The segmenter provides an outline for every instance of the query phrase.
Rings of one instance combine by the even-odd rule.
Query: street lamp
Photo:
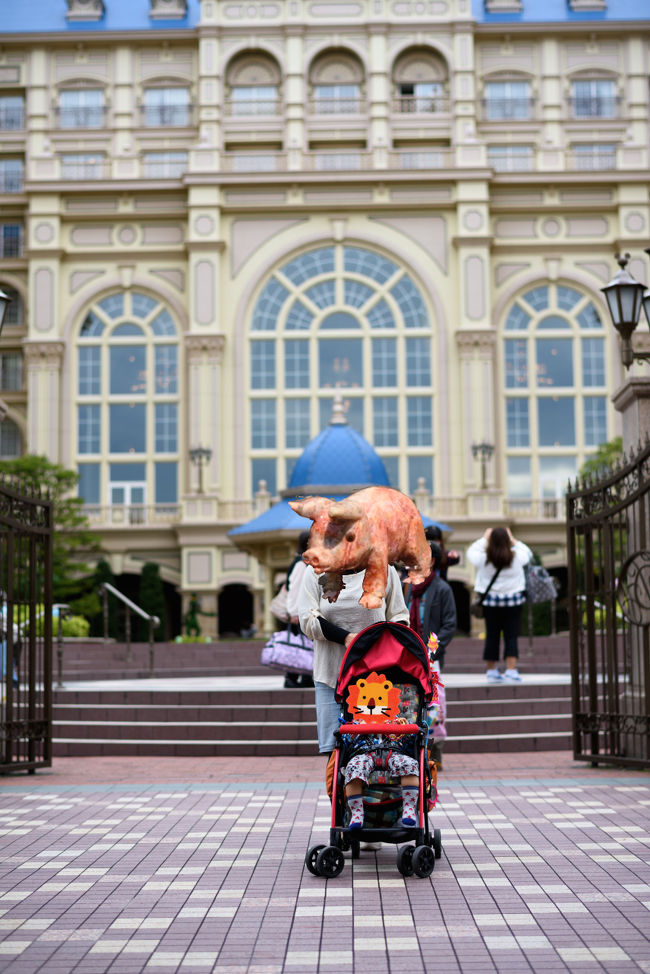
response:
[[[473,457],[475,460],[480,458],[481,464],[481,489],[485,490],[487,486],[487,482],[486,478],[487,472],[487,464],[493,455],[495,447],[491,444],[484,441],[476,444],[473,444],[471,448]]]
[[[10,296],[0,289],[0,334],[4,323],[5,316],[8,306],[12,300]]]
[[[612,280],[601,290],[605,295],[613,325],[621,336],[621,361],[628,370],[636,359],[650,359],[650,353],[635,351],[633,347],[631,337],[638,324],[641,308],[643,306],[650,327],[650,290],[646,290],[644,285],[635,280],[626,268],[630,257],[629,253],[615,255],[620,269]],[[645,252],[650,254],[650,247]]]
[[[198,493],[203,494],[203,467],[209,463],[212,457],[212,449],[203,447],[196,447],[189,450],[189,455],[191,462],[198,468]]]

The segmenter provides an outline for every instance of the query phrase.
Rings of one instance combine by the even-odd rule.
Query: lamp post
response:
[[[12,299],[5,292],[0,289],[0,333],[1,333],[4,322],[6,311]]]
[[[630,257],[629,253],[615,255],[620,269],[612,280],[602,290],[606,298],[612,322],[621,337],[621,361],[628,370],[635,360],[650,360],[650,353],[633,350],[632,335],[637,327],[642,305],[650,328],[650,289],[646,289],[644,285],[635,280],[626,268]],[[645,252],[650,255],[650,247]]]
[[[493,455],[495,447],[491,444],[484,441],[471,446],[473,459],[480,459],[481,463],[481,489],[485,490],[487,486],[487,464]]]
[[[201,446],[189,449],[189,455],[191,462],[198,468],[198,493],[203,494],[203,467],[209,463],[212,457],[212,449]]]

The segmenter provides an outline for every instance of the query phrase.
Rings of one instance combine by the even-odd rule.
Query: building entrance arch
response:
[[[243,631],[250,630],[254,619],[254,605],[253,596],[248,586],[240,583],[232,583],[224,586],[218,594],[218,633],[220,637],[240,636]]]

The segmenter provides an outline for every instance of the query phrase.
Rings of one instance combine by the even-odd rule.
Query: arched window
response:
[[[128,507],[132,521],[142,521],[148,508],[160,512],[177,501],[179,420],[178,341],[177,327],[168,310],[156,299],[145,293],[130,291],[110,294],[91,306],[80,326],[76,348],[76,452],[80,477],[79,494],[88,505],[105,505],[122,511]]]
[[[311,66],[309,75],[312,111],[317,114],[358,114],[363,108],[363,93],[364,71],[362,64],[353,53],[345,51],[328,51],[317,57]]]
[[[19,428],[15,422],[8,418],[0,421],[0,459],[5,460],[14,459],[21,456],[22,452],[22,437]]]
[[[395,109],[402,113],[433,113],[449,111],[448,89],[448,74],[447,65],[439,55],[430,49],[410,49],[402,54],[395,63],[393,71],[393,78],[396,100]]]
[[[288,482],[293,465],[310,438],[326,427],[331,417],[334,394],[342,391],[348,422],[375,446],[385,463],[392,484],[413,491],[420,476],[433,488],[434,425],[432,387],[432,328],[429,313],[420,290],[405,268],[394,260],[362,246],[336,244],[310,250],[282,264],[266,282],[254,305],[249,338],[250,441],[251,475],[253,490],[263,478],[273,494]]]
[[[517,298],[507,314],[503,336],[507,467],[507,493],[512,498],[555,498],[563,495],[568,479],[575,476],[582,463],[609,436],[607,359],[605,331],[597,310],[588,296],[573,287],[559,284],[544,284],[530,289]]]
[[[226,111],[233,116],[274,115],[278,113],[280,105],[280,71],[276,62],[268,55],[256,53],[239,55],[228,66],[226,73]]]

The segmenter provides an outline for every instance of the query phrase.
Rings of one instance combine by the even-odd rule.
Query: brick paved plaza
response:
[[[430,879],[402,878],[395,867],[395,847],[364,853],[336,879],[327,882],[308,873],[302,861],[309,844],[328,841],[328,803],[320,783],[323,762],[318,758],[232,759],[58,758],[52,771],[0,780],[1,889],[0,896],[0,970],[18,974],[82,974],[164,972],[279,974],[283,972],[490,972],[650,972],[650,774],[583,767],[563,752],[520,754],[449,755],[440,784],[440,801],[431,822],[442,829],[444,851]]]

